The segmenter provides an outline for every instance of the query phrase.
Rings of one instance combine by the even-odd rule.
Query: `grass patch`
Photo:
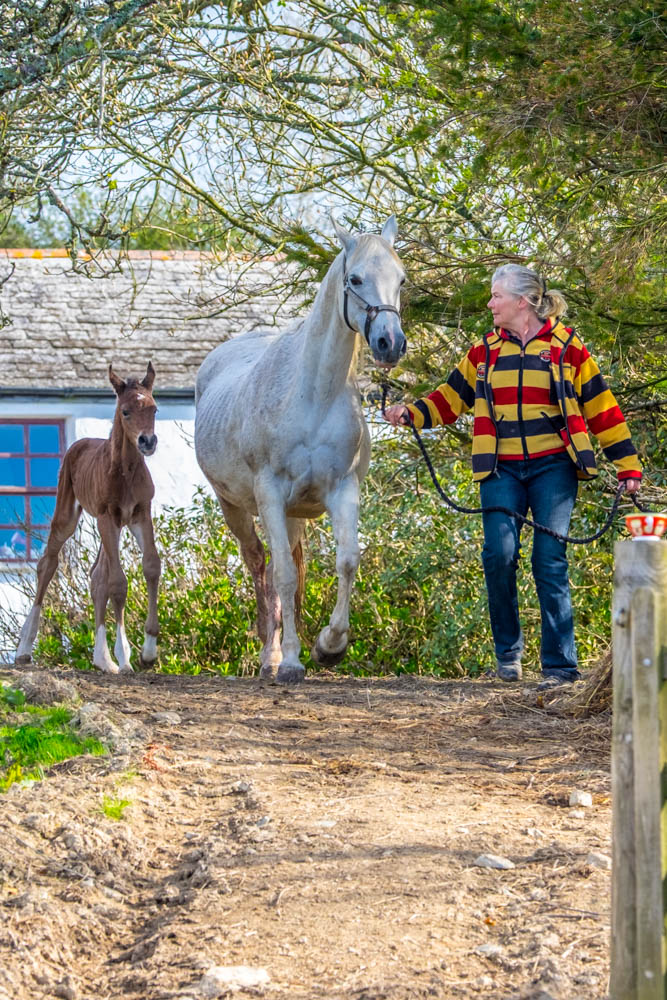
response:
[[[15,782],[41,780],[44,776],[44,768],[82,754],[104,755],[107,751],[99,741],[90,737],[82,738],[71,726],[72,711],[63,706],[39,706],[26,704],[24,693],[18,689],[0,685],[0,774],[0,792],[4,792]],[[29,721],[16,720],[16,712],[30,716]]]

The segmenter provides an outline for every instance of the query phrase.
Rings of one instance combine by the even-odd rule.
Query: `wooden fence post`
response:
[[[642,537],[615,543],[615,581],[613,607],[613,706],[612,787],[613,836],[612,861],[612,924],[610,1000],[667,1000],[667,943],[664,932],[667,909],[667,543]]]

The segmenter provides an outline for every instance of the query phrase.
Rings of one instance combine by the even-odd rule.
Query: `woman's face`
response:
[[[515,329],[525,315],[526,300],[522,297],[509,292],[500,280],[492,284],[491,298],[487,304],[493,315],[494,326],[511,330]]]

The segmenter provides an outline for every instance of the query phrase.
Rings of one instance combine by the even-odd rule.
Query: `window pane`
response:
[[[0,529],[0,559],[26,559],[26,537],[24,532],[18,530],[6,529]]]
[[[0,458],[0,486],[25,486],[25,460],[16,458]]]
[[[52,519],[56,503],[56,496],[34,496],[30,498],[31,522],[34,525],[48,525]]]
[[[23,497],[9,496],[0,495],[0,524],[8,525],[13,523],[22,524],[25,522],[25,501]]]
[[[29,428],[29,444],[31,453],[48,453],[59,454],[59,428],[54,425],[31,425]]]
[[[48,527],[40,530],[30,532],[31,548],[31,559],[38,559],[44,552],[48,538],[49,531]]]
[[[24,429],[22,424],[0,424],[0,452],[24,453]]]
[[[58,472],[60,464],[59,459],[56,458],[52,459],[30,459],[30,483],[32,487],[55,487],[57,483]]]

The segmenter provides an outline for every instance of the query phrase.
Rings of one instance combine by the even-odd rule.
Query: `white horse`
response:
[[[348,643],[350,594],[359,562],[358,523],[360,485],[370,464],[370,440],[354,375],[359,331],[364,335],[378,366],[391,369],[406,351],[406,339],[400,325],[399,298],[405,274],[393,247],[397,229],[395,217],[388,218],[380,236],[369,234],[354,236],[333,222],[343,249],[332,264],[305,319],[285,332],[252,331],[221,344],[209,354],[199,370],[196,386],[195,446],[198,462],[214,489],[229,527],[239,541],[241,553],[253,577],[257,599],[258,631],[262,642],[261,675],[284,683],[302,681],[304,674],[296,625],[304,569],[301,542],[305,521],[329,511],[336,543],[337,601],[328,626],[321,631],[310,654],[319,665],[333,665],[343,659]],[[259,515],[272,558],[267,571],[264,547],[255,530],[254,517]],[[280,638],[281,610],[283,627],[282,645]]]

